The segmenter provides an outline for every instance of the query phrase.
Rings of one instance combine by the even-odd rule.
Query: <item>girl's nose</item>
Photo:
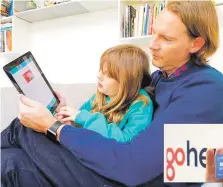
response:
[[[98,80],[100,80],[101,82],[102,78],[102,72],[100,71],[97,76]]]

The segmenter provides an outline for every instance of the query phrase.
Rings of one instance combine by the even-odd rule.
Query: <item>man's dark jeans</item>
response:
[[[76,157],[68,150],[58,143],[54,143],[47,138],[44,134],[36,132],[23,126],[17,118],[1,133],[1,182],[4,187],[50,187],[54,186],[61,187],[110,187],[123,186],[99,175],[91,170],[85,167],[77,161]]]
[[[55,143],[48,139],[44,134],[36,132],[23,126],[17,118],[1,133],[1,182],[3,187],[75,187],[119,187],[123,185],[103,177],[82,165],[71,152],[58,143]],[[142,185],[138,185],[141,187],[160,187],[169,186],[169,184],[163,184],[163,175],[160,176],[153,180]],[[179,183],[174,185],[174,187],[185,187],[188,185]]]

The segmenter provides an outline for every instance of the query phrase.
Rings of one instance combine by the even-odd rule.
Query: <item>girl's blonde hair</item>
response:
[[[187,28],[188,34],[191,38],[201,37],[205,40],[205,44],[204,45],[196,54],[192,54],[191,56],[192,60],[196,62],[198,64],[204,64],[207,62],[207,58],[213,54],[214,53],[215,53],[219,45],[219,27],[217,15],[215,7],[212,1],[210,0],[203,1],[187,0],[176,0],[172,1],[168,1],[167,4],[167,9],[172,12],[179,16],[184,24]]]
[[[144,102],[144,106],[148,104],[148,98],[144,95],[139,95],[139,92],[142,87],[144,77],[147,77],[147,80],[151,81],[149,70],[149,59],[147,55],[143,50],[136,46],[130,45],[124,44],[126,45],[120,45],[107,49],[102,55],[100,61],[100,69],[103,73],[103,69],[106,65],[108,76],[116,80],[119,84],[119,89],[117,95],[112,99],[110,103],[106,104],[106,96],[97,90],[96,96],[94,101],[92,105],[92,113],[99,112],[106,116],[108,122],[113,122],[118,124],[122,119],[131,104],[136,101],[140,100]],[[151,84],[149,81],[147,85]]]

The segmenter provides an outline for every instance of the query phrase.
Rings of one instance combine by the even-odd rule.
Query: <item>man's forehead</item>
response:
[[[163,34],[173,36],[179,35],[180,33],[184,33],[186,31],[186,27],[185,26],[179,17],[175,14],[167,10],[163,10],[157,18],[154,25],[153,29],[157,32],[161,34]]]

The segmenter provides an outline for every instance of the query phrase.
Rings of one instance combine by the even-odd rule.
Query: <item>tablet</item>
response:
[[[13,84],[20,94],[23,94],[32,99],[37,101],[41,103],[49,109],[52,114],[55,114],[55,111],[60,102],[46,78],[43,73],[33,56],[31,52],[29,51],[23,55],[4,66],[3,69]]]

